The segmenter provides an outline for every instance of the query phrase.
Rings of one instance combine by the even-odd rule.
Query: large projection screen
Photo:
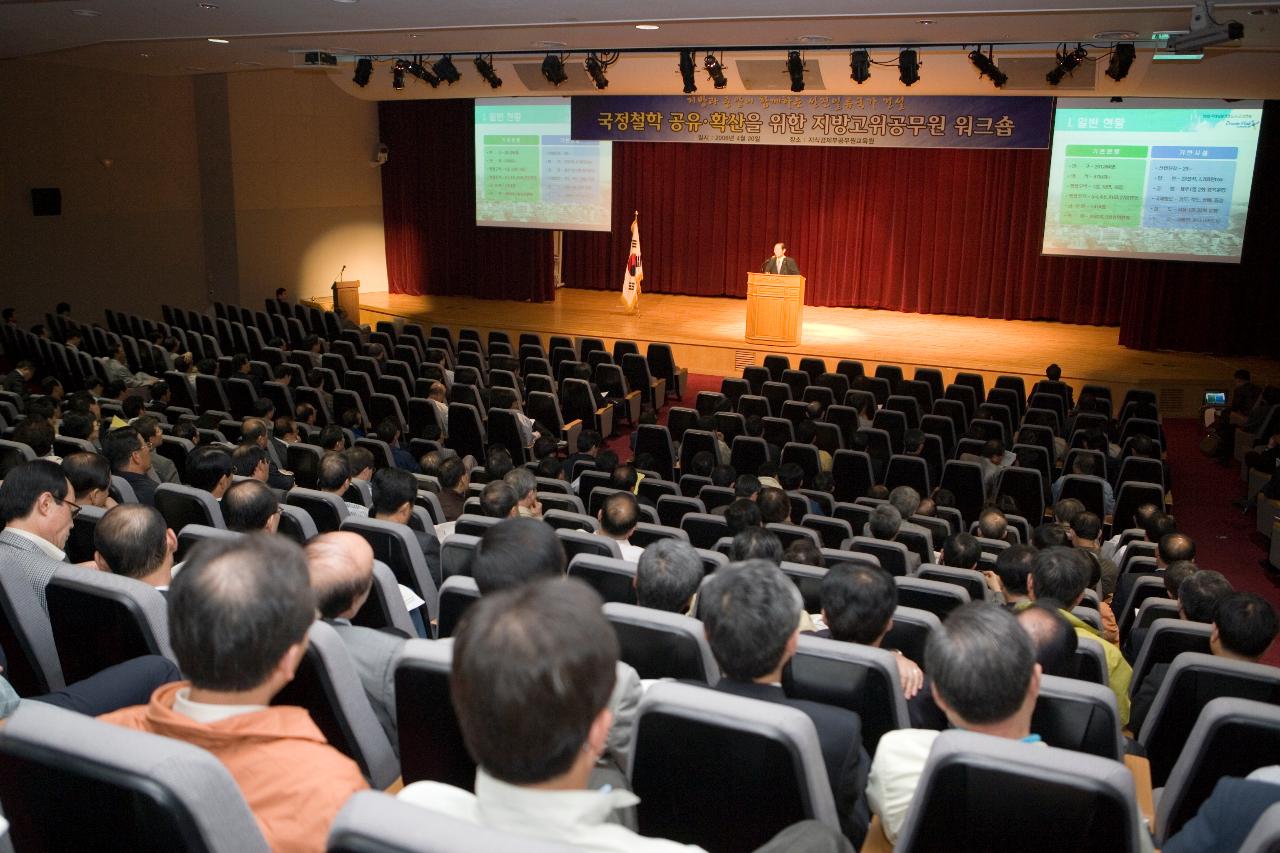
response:
[[[1043,246],[1044,254],[1229,262],[1240,262],[1262,112],[1261,102],[1126,99],[1122,104],[1090,99],[1059,99],[1055,116]]]
[[[563,230],[610,231],[611,223],[612,143],[570,139],[570,98],[556,98],[476,99],[474,109],[474,134],[476,173],[476,225],[485,226],[536,228]]]

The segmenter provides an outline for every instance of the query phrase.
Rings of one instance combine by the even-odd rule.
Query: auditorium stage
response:
[[[760,363],[764,354],[778,352],[789,355],[794,365],[802,355],[826,358],[831,369],[839,358],[862,360],[869,373],[879,363],[899,364],[910,371],[917,366],[942,368],[948,382],[957,370],[984,373],[990,382],[998,373],[1021,375],[1032,381],[1042,376],[1045,365],[1056,361],[1072,385],[1109,384],[1117,394],[1134,385],[1157,390],[1162,412],[1170,416],[1196,415],[1206,388],[1228,389],[1232,372],[1241,366],[1253,370],[1256,380],[1280,381],[1280,362],[1259,358],[1233,359],[1181,352],[1129,350],[1118,343],[1119,328],[1036,321],[1012,321],[849,308],[804,307],[802,343],[794,348],[749,344],[743,339],[746,303],[743,299],[644,294],[637,314],[628,314],[621,308],[618,292],[560,288],[554,302],[537,303],[381,293],[361,294],[361,323],[404,317],[408,321],[452,327],[539,333],[604,338],[609,345],[619,337],[639,342],[664,341],[672,344],[678,364],[697,374],[740,375],[743,364]],[[328,299],[315,302],[328,308]]]

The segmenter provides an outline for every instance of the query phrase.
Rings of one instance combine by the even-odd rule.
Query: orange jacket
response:
[[[202,724],[172,710],[177,691],[190,686],[189,682],[174,682],[156,689],[148,705],[123,709],[100,717],[105,722],[178,739],[209,751],[225,765],[237,783],[273,851],[322,851],[333,818],[351,794],[368,787],[356,763],[329,745],[304,708],[278,705],[259,711],[237,715],[212,724]]]

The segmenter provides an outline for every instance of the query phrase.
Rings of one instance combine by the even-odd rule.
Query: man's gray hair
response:
[[[733,563],[716,571],[701,590],[699,610],[713,654],[727,676],[738,681],[749,681],[772,672],[781,662],[788,641],[798,627],[803,601],[794,583],[776,566],[764,560],[749,560],[739,563]]]
[[[953,610],[941,627],[930,635],[926,648],[926,667],[935,689],[949,707],[967,723],[978,725],[990,724],[1008,719],[1022,706],[1036,661],[1031,639],[1012,614],[1003,608],[986,602],[974,602]]]
[[[911,486],[902,485],[895,488],[890,492],[888,499],[889,503],[898,510],[902,518],[906,519],[917,513],[921,500],[919,493]]]
[[[646,547],[638,562],[636,584],[637,603],[641,606],[676,613],[684,613],[692,597],[696,592],[705,575],[701,558],[691,544],[681,539],[661,539]]]
[[[505,483],[513,489],[518,500],[524,499],[530,492],[537,492],[537,480],[535,474],[527,468],[521,466],[512,469],[504,478]]]
[[[893,540],[899,532],[902,522],[902,515],[898,509],[890,504],[880,504],[873,510],[869,524],[869,528],[873,537],[883,540]]]

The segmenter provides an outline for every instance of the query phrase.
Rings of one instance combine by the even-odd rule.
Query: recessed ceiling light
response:
[[[925,26],[931,25],[935,23],[935,20],[931,19],[918,19],[917,24]]]
[[[140,59],[141,58],[150,58],[152,54],[144,52],[139,54]]]
[[[1106,31],[1095,33],[1092,39],[1103,41],[1120,41],[1138,38],[1138,34],[1136,31],[1128,30],[1117,30],[1113,31]]]
[[[244,67],[264,67],[264,63],[255,61],[242,60],[234,62],[234,65]]]
[[[205,2],[202,2],[198,4],[200,8],[207,10],[213,10],[218,8],[217,4]]]
[[[76,9],[72,10],[72,14],[83,17],[97,17],[101,15],[100,11],[89,9]]]
[[[567,47],[567,43],[559,41],[538,41],[533,43],[533,47],[548,49],[558,49]]]
[[[208,38],[207,41],[214,44],[229,44],[229,40],[220,38]]]
[[[641,30],[659,30],[661,26],[652,24],[637,24],[634,28]]]
[[[334,0],[334,2],[345,4],[353,4],[359,1],[357,0]]]
[[[796,37],[795,41],[800,43],[809,44],[823,44],[828,43],[832,40],[829,36],[815,35],[803,35]]]

